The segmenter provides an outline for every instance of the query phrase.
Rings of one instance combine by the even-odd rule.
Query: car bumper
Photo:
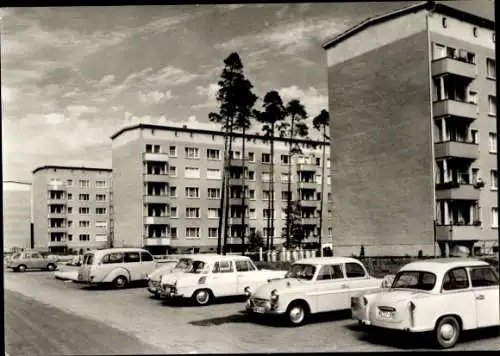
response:
[[[280,310],[278,309],[280,308],[275,307],[270,303],[272,302],[259,303],[255,303],[252,299],[248,299],[245,305],[245,310],[248,314],[255,315],[284,315],[286,311]]]

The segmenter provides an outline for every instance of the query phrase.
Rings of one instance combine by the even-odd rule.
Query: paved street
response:
[[[11,356],[26,354],[72,354],[153,353],[252,352],[369,351],[424,350],[422,343],[390,338],[379,340],[368,339],[344,314],[327,314],[300,328],[289,328],[276,323],[250,323],[242,313],[243,301],[233,300],[204,307],[194,307],[186,305],[168,305],[151,297],[144,287],[131,288],[124,290],[98,289],[56,280],[51,272],[38,272],[14,273],[7,270],[5,274],[6,304],[6,337],[7,351]],[[476,333],[468,335],[454,350],[500,350],[500,337],[490,332],[486,336]]]

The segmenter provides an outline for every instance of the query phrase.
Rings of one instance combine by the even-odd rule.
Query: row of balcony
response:
[[[144,219],[144,225],[167,225],[171,222],[171,218],[167,216],[146,216]],[[305,217],[300,219],[301,225],[317,225],[319,217]],[[243,217],[233,217],[228,219],[229,225],[243,225]],[[66,232],[65,228],[51,228],[56,230],[52,232],[58,232],[60,231],[56,229],[60,229],[64,229]],[[250,218],[247,215],[246,220],[248,222]],[[60,232],[64,232],[62,230]],[[53,230],[48,230],[51,231]]]
[[[144,246],[166,246],[170,245],[175,238],[165,236],[157,237],[144,236]],[[227,244],[241,244],[242,240],[240,237],[227,237]],[[303,241],[309,243],[318,242],[318,237],[310,236]],[[278,244],[282,243],[285,239],[281,237],[274,237],[274,242]],[[217,243],[217,239],[213,237],[213,243],[215,244]],[[249,242],[246,237],[245,244]],[[264,235],[264,239],[266,238]]]
[[[466,241],[477,240],[481,233],[481,222],[477,221],[471,224],[453,225],[436,225],[436,239],[439,241]]]

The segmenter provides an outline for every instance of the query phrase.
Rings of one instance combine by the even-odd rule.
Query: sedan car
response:
[[[162,276],[169,273],[181,272],[190,267],[191,262],[191,258],[181,257],[172,257],[160,262],[159,267],[147,276],[148,284],[147,289],[154,297],[158,299],[162,297],[162,291],[160,285]]]
[[[462,331],[495,326],[500,324],[498,275],[494,268],[484,261],[467,258],[442,258],[409,263],[401,268],[395,277],[390,289],[353,298],[351,302],[352,317],[360,323],[371,326],[366,330],[375,328],[381,330],[396,330],[417,333],[423,332],[430,333],[438,348],[451,348],[456,344]]]
[[[297,326],[304,324],[310,314],[350,309],[350,298],[364,292],[381,288],[383,280],[369,275],[365,267],[360,261],[353,258],[341,257],[319,257],[299,260],[293,264],[284,279],[271,281],[254,290],[251,286],[246,288],[248,299],[246,305],[246,310],[249,315],[284,315],[292,326]]]
[[[201,255],[195,255],[189,268],[181,273],[172,273],[163,275],[161,282],[162,293],[168,298],[188,298],[198,305],[206,305],[215,298],[231,296],[245,295],[245,287],[249,286],[256,288],[265,283],[270,279],[279,279],[285,276],[286,271],[272,270],[259,270],[249,257],[243,256]]]
[[[27,251],[15,254],[8,260],[7,267],[15,271],[22,272],[28,269],[33,269],[53,271],[57,268],[57,260],[52,258],[44,258],[39,252],[33,251]]]

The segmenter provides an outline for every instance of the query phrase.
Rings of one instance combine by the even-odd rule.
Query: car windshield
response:
[[[194,260],[190,260],[191,262],[189,266],[184,271],[188,273],[191,273],[200,274],[209,270],[209,268],[208,264],[202,261]]]
[[[94,264],[93,263],[94,255],[90,253],[84,256],[84,260],[83,264],[90,265]]]
[[[429,291],[433,289],[435,285],[436,281],[436,275],[432,273],[428,272],[420,271],[400,271],[396,276],[394,280],[391,288],[398,288],[413,289]]]
[[[297,263],[292,265],[288,271],[285,276],[285,278],[293,278],[311,280],[313,277],[316,270],[316,268],[314,265]]]
[[[190,269],[193,262],[192,259],[188,258],[181,258],[175,266],[174,269],[176,270],[183,271],[187,271]]]
[[[15,260],[13,259],[19,259],[21,255],[21,253],[17,253],[13,255],[12,255],[11,259]]]

